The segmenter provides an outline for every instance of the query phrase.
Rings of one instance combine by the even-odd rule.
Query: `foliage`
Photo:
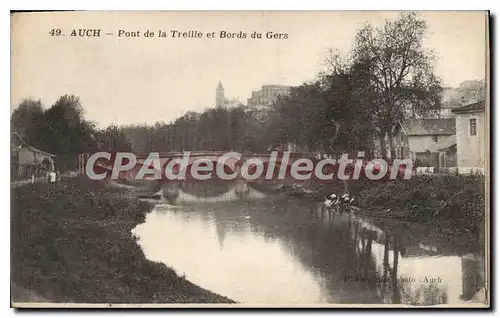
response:
[[[118,127],[114,125],[110,125],[105,129],[97,131],[94,137],[97,143],[96,147],[101,151],[112,151],[127,152],[132,150],[131,145],[129,141],[126,137],[122,130]]]
[[[415,13],[402,13],[397,20],[386,21],[384,25],[378,28],[374,28],[369,24],[359,30],[356,35],[352,52],[352,64],[363,64],[368,72],[364,73],[369,76],[370,91],[375,92],[370,101],[375,125],[381,138],[389,136],[392,158],[396,154],[392,137],[392,131],[398,122],[412,115],[426,115],[437,112],[441,106],[442,91],[441,80],[434,75],[433,58],[431,52],[423,48],[423,41],[427,30],[427,26],[424,20],[418,18]]]
[[[333,153],[358,150],[369,150],[372,145],[373,129],[371,113],[366,98],[360,88],[365,86],[364,83],[367,79],[361,65],[356,64],[343,69],[337,69],[332,72],[321,74],[316,81],[291,89],[289,95],[280,98],[273,106],[268,126],[272,128],[268,135],[272,144],[277,145],[292,142],[303,149]]]
[[[227,150],[234,149],[257,151],[280,147],[290,142],[306,151],[319,151],[333,153],[358,150],[371,151],[375,137],[381,139],[388,134],[390,138],[391,151],[395,151],[391,133],[397,122],[413,115],[425,115],[439,110],[441,97],[440,80],[434,75],[432,55],[421,45],[428,27],[414,13],[400,15],[395,21],[387,21],[381,28],[374,28],[368,25],[357,31],[352,52],[347,56],[341,56],[333,52],[327,58],[330,67],[327,71],[320,73],[314,81],[291,88],[288,95],[279,97],[273,105],[264,121],[259,121],[241,108],[208,110],[201,114],[191,113],[168,125],[158,124],[153,127],[128,127],[123,130],[135,151],[144,152],[150,151],[207,150]]]
[[[71,95],[64,95],[58,99],[52,107],[45,111],[39,126],[38,139],[38,146],[44,150],[59,155],[71,155],[80,153],[85,151],[92,141],[94,126],[83,118],[83,109],[78,97]]]
[[[58,168],[63,170],[76,167],[76,158],[78,154],[87,151],[93,142],[94,125],[86,120],[83,115],[83,108],[78,97],[71,95],[63,95],[49,108],[44,111],[41,101],[25,100],[13,111],[11,118],[12,129],[18,132],[28,144],[48,152],[56,155]]]
[[[190,113],[169,124],[157,123],[153,126],[126,126],[121,128],[123,133],[131,143],[132,149],[136,152],[143,153],[153,151],[163,152],[167,151],[198,150],[220,150],[224,151],[235,150],[246,150],[255,151],[266,150],[261,141],[265,134],[264,125],[255,118],[245,112],[242,107],[228,109],[220,108],[208,110],[202,113]]]
[[[484,175],[450,175],[428,176],[415,176],[407,180],[395,180],[391,182],[383,182],[365,187],[360,194],[361,201],[360,206],[380,211],[390,209],[384,215],[388,217],[400,218],[406,220],[432,223],[447,222],[456,228],[478,234],[484,226],[485,214],[485,186]]]
[[[36,100],[24,99],[19,105],[12,113],[11,118],[11,129],[16,132],[22,137],[24,141],[30,144],[37,144],[37,134],[39,130],[37,126],[40,122],[44,112],[41,100]]]

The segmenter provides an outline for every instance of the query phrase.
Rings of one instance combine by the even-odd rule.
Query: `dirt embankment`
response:
[[[12,296],[14,302],[35,301],[47,300],[52,302],[79,303],[232,303],[230,299],[213,293],[191,283],[163,264],[149,261],[131,236],[131,231],[136,225],[144,222],[146,213],[153,207],[149,204],[139,201],[126,189],[111,189],[87,180],[73,179],[54,184],[30,184],[12,189],[11,222],[11,250]]]

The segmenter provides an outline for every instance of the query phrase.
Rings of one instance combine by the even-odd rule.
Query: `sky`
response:
[[[324,62],[329,46],[344,54],[350,50],[356,31],[368,22],[375,26],[383,24],[384,20],[397,17],[397,11],[277,11],[163,12],[159,11],[141,12],[90,12],[26,13],[13,15],[11,22],[11,110],[25,98],[41,99],[45,107],[49,107],[63,94],[79,95],[87,119],[95,121],[99,126],[169,122],[191,110],[200,111],[215,105],[215,86],[221,80],[227,98],[238,98],[245,104],[252,90],[258,90],[264,84],[299,85],[314,78],[325,67]],[[433,50],[437,58],[434,70],[447,86],[457,87],[464,80],[485,79],[486,61],[486,13],[479,11],[422,11],[417,14],[428,23],[428,34],[424,44],[426,48]],[[234,39],[206,38],[206,33],[215,32],[218,37],[220,30],[228,32],[263,33],[263,39]],[[101,29],[101,37],[70,37],[72,29]],[[204,38],[171,38],[171,30],[201,32]],[[287,34],[287,39],[265,39],[266,32]],[[117,37],[118,30],[141,33],[139,37]],[[64,36],[52,36],[48,33],[53,29],[60,29]],[[147,29],[154,33],[154,37],[143,37]],[[159,30],[167,32],[167,37],[158,37]]]

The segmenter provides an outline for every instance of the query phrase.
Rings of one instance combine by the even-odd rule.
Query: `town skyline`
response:
[[[16,20],[12,24],[12,32],[29,32],[37,36],[35,41],[14,41],[12,47],[13,53],[12,70],[16,89],[11,92],[11,110],[26,98],[40,99],[47,109],[61,96],[67,94],[79,96],[87,118],[102,127],[112,124],[121,125],[168,123],[190,111],[201,112],[207,108],[215,107],[215,88],[219,81],[223,82],[226,98],[235,98],[245,104],[252,92],[268,84],[295,86],[313,80],[320,71],[325,69],[324,61],[329,47],[338,48],[343,55],[349,51],[355,32],[367,22],[378,25],[386,19],[395,17],[398,12],[314,12],[314,20],[305,12],[246,12],[241,24],[235,24],[239,14],[209,13],[189,13],[190,20],[181,12],[148,14],[134,13],[115,13],[115,19],[98,19],[103,13],[95,12],[84,16],[77,13],[37,15],[30,18],[37,23],[24,24],[22,28],[16,28]],[[485,79],[486,66],[485,29],[479,21],[486,19],[483,12],[417,12],[428,22],[429,34],[425,45],[436,54],[436,75],[443,79],[443,87],[456,87],[464,81]],[[285,32],[289,35],[287,40],[232,40],[217,39],[212,41],[181,39],[156,40],[148,39],[56,39],[45,34],[54,20],[68,30],[76,24],[108,30],[124,27],[118,21],[126,18],[130,29],[192,28],[200,30],[227,29]],[[296,18],[307,22],[308,28],[299,27],[299,23],[290,22]],[[169,23],[163,23],[165,15],[169,16]],[[22,80],[28,73],[30,81]],[[36,73],[30,73],[29,69],[37,69]]]

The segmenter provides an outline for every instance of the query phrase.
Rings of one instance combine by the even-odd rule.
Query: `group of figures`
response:
[[[334,193],[330,195],[325,197],[325,200],[323,204],[323,210],[329,213],[336,211],[342,214],[347,211],[348,208],[352,205],[354,201],[354,197],[351,198],[347,193],[344,194],[340,197]]]

